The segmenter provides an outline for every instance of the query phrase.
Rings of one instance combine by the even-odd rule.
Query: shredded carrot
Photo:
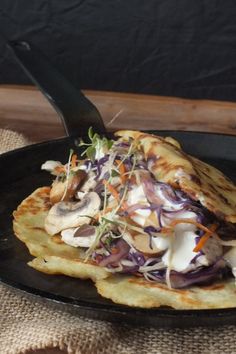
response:
[[[200,251],[207,241],[212,234],[214,233],[218,226],[217,224],[213,224],[210,228],[208,228],[192,219],[176,219],[171,222],[170,226],[174,227],[176,225],[182,223],[189,223],[195,225],[197,228],[202,230],[206,232],[205,233],[201,238],[197,245],[196,246],[193,250],[195,252],[196,252]]]
[[[76,167],[77,155],[75,154],[73,154],[71,160],[71,166],[72,168]]]
[[[120,198],[119,193],[117,191],[107,180],[103,180],[103,184],[107,187],[108,190],[111,194],[117,201],[119,204]],[[124,210],[125,209],[128,207],[126,202],[124,200],[120,208]]]
[[[194,220],[190,219],[176,219],[171,222],[170,226],[173,227],[178,224],[185,223],[193,224],[194,225],[198,228],[208,233],[212,233],[212,231],[210,229],[199,223]]]
[[[165,227],[163,227],[160,232],[162,234],[173,234],[173,228]]]
[[[101,211],[95,216],[94,217],[94,218],[96,221],[99,220],[99,217],[104,215],[109,212],[113,210],[114,209],[110,207],[106,207],[105,209]]]
[[[106,180],[103,180],[103,184],[107,187],[108,190],[114,198],[118,201],[120,200],[119,194],[115,188]]]
[[[125,176],[126,170],[124,163],[118,160],[115,160],[116,164],[117,163],[120,175],[121,180],[123,184],[126,182],[127,178],[126,174]]]
[[[109,212],[113,210],[115,208],[109,207],[107,207],[100,213],[104,215]]]
[[[172,228],[178,224],[186,223],[195,225],[197,228],[202,230],[206,232],[205,233],[202,237],[204,237],[206,233],[212,235],[216,229],[218,225],[214,224],[210,227],[212,228],[208,228],[192,219],[175,219],[170,223],[169,227],[163,227],[161,231],[161,233],[169,233],[174,230]],[[203,242],[205,243],[204,240]]]
[[[218,226],[217,224],[213,224],[209,229],[210,232],[206,232],[201,238],[200,240],[193,250],[195,252],[199,252],[203,247],[207,241],[217,228]]]
[[[123,200],[121,207],[121,209],[125,211],[128,207],[127,203],[124,201]]]

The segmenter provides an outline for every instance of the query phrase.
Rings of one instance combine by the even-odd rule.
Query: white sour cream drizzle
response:
[[[195,240],[197,236],[195,233],[196,229],[195,225],[184,223],[183,224],[179,224],[175,226],[174,231],[174,236],[173,236],[171,248],[169,247],[166,253],[163,255],[162,260],[166,266],[176,271],[181,272],[185,270],[189,265],[192,259],[196,256],[196,252],[193,252],[194,247],[197,245]],[[182,212],[179,218],[192,219],[196,219],[196,214],[192,212]],[[171,259],[169,253],[171,252]]]
[[[185,270],[189,265],[192,259],[196,256],[196,252],[192,252],[196,244],[196,225],[184,223],[182,224],[177,224],[174,229],[174,234],[172,239],[168,236],[161,236],[153,237],[152,241],[159,250],[166,250],[162,258],[162,260],[165,266],[179,272]],[[150,206],[144,192],[142,185],[139,185],[128,192],[127,204],[131,206],[135,204],[140,204]],[[179,206],[166,199],[162,191],[160,186],[155,186],[155,195],[162,200],[164,209],[173,210],[179,209]],[[135,222],[143,227],[145,224],[147,219],[151,212],[150,210],[141,209],[137,209],[134,216],[130,216]],[[196,220],[197,215],[193,212],[189,211],[180,211],[178,214],[178,219],[187,219]],[[163,217],[162,220],[163,226],[168,226],[173,219]]]
[[[130,206],[137,204],[141,204],[148,207],[150,206],[145,195],[142,185],[139,185],[128,192],[127,197],[127,204]],[[145,224],[146,220],[149,216],[151,213],[151,211],[147,209],[138,209],[135,211],[135,215],[131,216],[131,219],[143,227]]]

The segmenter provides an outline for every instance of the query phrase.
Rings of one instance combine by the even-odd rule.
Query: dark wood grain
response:
[[[146,95],[93,91],[83,91],[86,95],[97,107],[102,115],[106,126],[109,131],[113,131],[119,129],[141,129],[199,131],[216,132],[236,135],[236,103],[204,100],[192,100],[170,97],[165,97]],[[57,114],[40,92],[35,87],[27,86],[0,86],[0,128],[8,128],[22,133],[31,140],[36,142],[48,140],[63,136],[65,135],[65,131]]]

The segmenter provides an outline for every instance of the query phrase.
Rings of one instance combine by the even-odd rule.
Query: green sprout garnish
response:
[[[82,140],[80,140],[79,146],[87,146],[86,150],[80,155],[82,156],[86,155],[88,159],[89,159],[93,162],[94,162],[96,154],[96,152],[101,150],[104,152],[106,152],[111,149],[112,145],[113,145],[113,141],[104,137],[100,137],[100,135],[94,132],[91,126],[88,131],[88,136],[91,142],[90,143],[86,143]]]
[[[114,178],[121,175],[120,174],[120,173],[114,169],[112,169],[111,172],[111,177]]]

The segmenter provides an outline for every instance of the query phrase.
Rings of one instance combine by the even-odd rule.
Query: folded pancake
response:
[[[84,250],[80,248],[75,248],[62,243],[58,237],[52,237],[45,232],[44,225],[47,214],[50,207],[49,198],[49,187],[43,187],[38,189],[22,202],[14,213],[14,232],[19,239],[26,244],[31,254],[36,257],[28,264],[35,269],[47,274],[62,274],[83,279],[92,279],[95,283],[98,293],[104,297],[111,299],[115,303],[128,305],[133,307],[152,308],[163,306],[167,306],[177,309],[192,309],[221,308],[236,307],[236,294],[235,281],[232,279],[218,281],[211,285],[194,286],[188,289],[169,289],[166,284],[150,282],[139,277],[120,275],[113,275],[105,270],[105,268],[84,261]]]
[[[192,309],[190,310],[205,309],[228,308],[236,307],[236,300],[235,281],[229,279],[222,281],[218,281],[211,285],[193,286],[191,288],[179,289],[169,289],[167,285],[154,282],[151,283],[144,279],[132,276],[123,276],[117,275],[117,276],[99,280],[96,281],[96,286],[98,293],[104,297],[109,299],[118,304],[124,304],[132,307],[151,308],[157,308],[161,306],[167,306],[179,310],[183,310]]]
[[[148,163],[148,168],[153,174],[157,180],[169,184],[175,188],[179,188],[187,194],[194,200],[200,201],[203,206],[221,218],[232,223],[236,223],[236,186],[221,172],[212,166],[201,161],[185,153],[180,147],[179,143],[172,138],[164,138],[135,131],[125,131],[116,132],[116,136],[120,137],[125,141],[133,140],[138,141],[139,149],[144,153],[145,159]]]
[[[119,138],[115,141],[110,141],[90,132],[91,145],[87,145],[84,154],[88,155],[82,160],[72,151],[67,162],[48,161],[41,167],[51,172],[55,177],[51,187],[41,187],[25,199],[14,213],[14,230],[17,237],[25,243],[34,259],[28,265],[47,274],[63,274],[84,279],[89,278],[94,281],[99,293],[117,303],[146,308],[165,306],[181,309],[223,308],[236,306],[235,286],[236,264],[236,196],[236,186],[217,169],[183,152],[178,142],[172,138],[164,138],[135,131],[120,131],[115,134]]]
[[[37,257],[27,264],[38,270],[48,274],[62,274],[78,278],[95,280],[107,277],[110,274],[102,267],[97,266],[95,263],[90,261],[84,262],[85,256],[85,252],[83,248],[76,248],[68,245],[61,241],[60,237],[56,236],[52,237],[45,231],[45,219],[51,207],[49,200],[50,188],[48,187],[41,187],[36,190],[21,203],[13,214],[14,218],[13,226],[15,235],[26,245],[31,255]]]

